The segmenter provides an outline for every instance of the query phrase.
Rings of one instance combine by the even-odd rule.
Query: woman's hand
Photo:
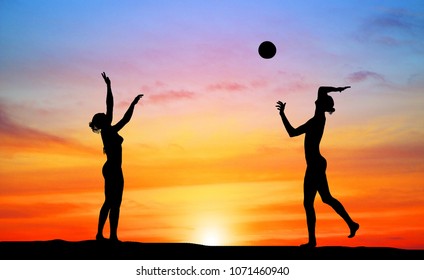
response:
[[[276,106],[279,111],[280,111],[280,115],[283,115],[284,113],[286,103],[284,103],[280,101],[278,101]]]
[[[345,89],[352,88],[350,86],[347,86],[343,87],[339,87],[338,90],[340,92],[344,91]]]
[[[144,94],[140,94],[136,96],[132,103],[134,105],[136,105],[140,99],[144,96]]]
[[[111,81],[110,81],[109,77],[106,76],[105,72],[101,73],[101,74],[106,84],[109,86],[111,85]]]

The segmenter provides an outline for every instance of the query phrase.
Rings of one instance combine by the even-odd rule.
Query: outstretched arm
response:
[[[124,127],[131,119],[133,114],[134,108],[135,106],[138,102],[143,96],[143,94],[139,94],[141,95],[137,95],[133,101],[130,105],[123,117],[118,123],[113,126],[114,130],[115,128],[117,132],[118,131]]]
[[[298,136],[306,132],[307,124],[309,123],[306,123],[302,125],[297,128],[295,128],[291,125],[286,116],[284,111],[286,103],[284,103],[280,101],[278,101],[276,106],[280,113],[281,118],[285,128],[291,138],[292,137]]]
[[[341,92],[348,88],[350,88],[350,86],[341,87],[337,87],[321,86],[318,90],[318,98],[328,95],[328,93],[333,92]]]
[[[112,122],[114,102],[111,87],[111,82],[109,78],[109,77],[106,76],[105,72],[104,72],[101,74],[107,86],[106,106],[106,115],[110,123]]]

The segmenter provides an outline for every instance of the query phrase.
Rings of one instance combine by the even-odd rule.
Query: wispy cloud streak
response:
[[[355,83],[364,81],[369,79],[373,79],[381,82],[385,82],[385,80],[384,76],[372,71],[368,71],[364,70],[365,71],[359,71],[352,73],[349,76],[348,74],[347,81],[350,82]]]

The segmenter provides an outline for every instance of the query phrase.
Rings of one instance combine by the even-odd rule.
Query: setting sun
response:
[[[222,240],[222,238],[217,230],[211,229],[205,231],[201,241],[200,244],[212,246],[216,246],[223,245]]]
[[[193,225],[195,225],[196,229],[192,238],[195,243],[210,246],[216,246],[227,245],[233,239],[229,231],[231,220],[225,217],[225,215],[221,212],[224,208],[230,213],[232,212],[231,208],[224,205],[222,209],[217,210],[217,209],[206,212],[201,212],[196,214],[195,217],[198,217],[193,220]]]

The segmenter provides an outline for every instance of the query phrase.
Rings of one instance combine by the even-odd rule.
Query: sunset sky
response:
[[[123,145],[123,166],[125,185],[118,235],[122,241],[156,242],[186,242],[213,245],[273,245],[294,246],[308,241],[303,202],[303,178],[306,166],[303,151],[303,136],[289,139],[275,107],[276,100],[286,102],[286,113],[293,126],[300,126],[313,115],[318,86],[352,86],[346,92],[333,94],[336,112],[327,116],[326,130],[321,143],[321,151],[328,161],[327,174],[332,194],[342,202],[352,217],[361,227],[355,239],[348,239],[349,230],[341,218],[316,196],[318,246],[381,246],[424,249],[424,7],[421,1],[402,0],[394,1],[203,1],[104,1],[0,1],[0,241],[42,240],[61,239],[72,241],[94,239],[97,228],[98,213],[104,198],[101,168],[106,160],[100,136],[92,132],[88,124],[94,114],[105,111],[106,86],[101,76],[103,70],[110,77],[115,100],[114,123],[120,119],[135,96],[140,93],[146,94],[136,108],[132,120],[119,134],[125,138]],[[273,59],[262,59],[257,52],[259,44],[266,40],[274,42],[278,52]]]

